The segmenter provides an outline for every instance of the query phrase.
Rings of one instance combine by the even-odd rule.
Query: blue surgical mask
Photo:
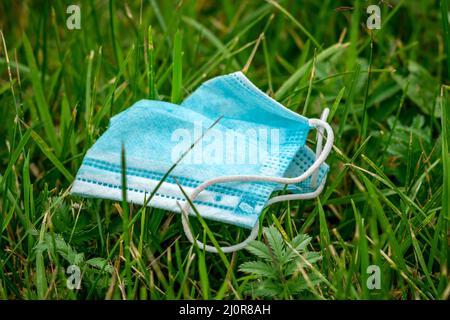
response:
[[[188,195],[200,215],[205,218],[252,229],[251,236],[241,244],[223,248],[223,252],[232,252],[241,248],[257,235],[259,217],[264,207],[272,203],[292,199],[309,199],[317,196],[323,188],[328,168],[324,161],[331,150],[333,139],[332,128],[322,119],[308,119],[289,110],[259,90],[240,72],[214,78],[204,83],[180,105],[159,101],[141,100],[111,119],[109,128],[88,151],[78,172],[71,193],[84,196],[116,200],[122,200],[121,181],[121,149],[124,144],[126,163],[127,201],[142,205],[174,163],[179,162],[148,203],[149,206],[182,213],[183,226],[190,241],[195,241],[187,222],[187,213],[194,213],[184,195]],[[319,138],[318,149],[316,154],[306,146],[306,140],[311,128],[317,128]],[[269,198],[274,191],[284,189],[286,185],[293,194]],[[327,130],[327,140],[322,150],[321,142],[323,130]],[[200,244],[208,251],[217,252],[216,248]]]

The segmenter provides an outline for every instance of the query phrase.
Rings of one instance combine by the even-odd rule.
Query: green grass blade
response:
[[[149,98],[153,100],[156,99],[155,78],[155,56],[153,40],[153,34],[152,27],[150,26],[148,27],[147,42],[147,51],[148,59],[146,60],[147,64],[147,74],[148,80],[149,94]]]
[[[52,150],[38,134],[34,131],[32,131],[31,134],[32,137],[35,142],[48,159],[51,161],[58,171],[60,171],[67,180],[71,183],[74,179],[73,175],[69,172],[56,156],[52,151]]]
[[[182,54],[183,56],[182,47],[182,32],[179,30],[177,30],[174,40],[173,53],[172,88],[171,101],[176,104],[181,102],[182,96]]]
[[[267,2],[268,2],[279,10],[301,30],[314,44],[318,49],[322,49],[322,47],[310,32],[296,19],[284,8],[277,2],[273,0],[267,0]]]
[[[331,260],[330,256],[329,247],[331,245],[331,241],[325,214],[319,197],[317,200],[317,205],[319,213],[319,218],[320,240],[320,245],[322,253],[322,256],[325,257],[325,261],[328,266],[331,264]],[[325,264],[324,268],[326,269],[327,267]]]
[[[360,264],[360,271],[363,276],[361,280],[361,285],[363,289],[363,295],[365,299],[368,299],[369,297],[368,289],[366,284],[367,278],[367,269],[369,265],[369,258],[368,245],[366,237],[365,225],[364,220],[361,216],[352,198],[351,202],[357,226],[357,235],[358,257]]]
[[[91,93],[92,73],[92,69],[94,57],[94,52],[95,51],[91,50],[88,57],[88,62],[86,79],[85,92],[85,125],[88,130],[90,130],[90,126],[92,113],[91,106],[91,97],[92,97]]]
[[[364,98],[363,103],[363,115],[361,123],[362,128],[360,128],[361,138],[360,142],[364,141],[367,135],[367,131],[369,119],[367,112],[367,100],[368,100],[370,84],[372,72],[371,73],[372,68],[373,58],[373,48],[374,44],[372,41],[370,47],[369,62],[367,79]]]
[[[200,279],[200,285],[202,293],[202,298],[206,300],[210,298],[210,286],[208,276],[208,272],[206,264],[205,255],[204,251],[203,253],[197,246],[198,264],[198,268]]]
[[[41,252],[37,252],[36,255],[36,285],[38,297],[38,299],[43,299],[46,297],[46,293],[48,289],[46,276],[45,271],[45,267],[43,253]]]
[[[127,184],[125,148],[122,143],[121,156],[121,187],[122,193],[123,225],[122,223],[123,229],[124,248],[125,262],[125,279],[127,291],[127,298],[132,299],[132,288],[131,265],[131,256],[130,252],[131,248],[130,243],[130,231],[129,218],[130,210],[128,206],[127,199]]]
[[[443,173],[443,187],[441,213],[442,217],[437,225],[441,227],[436,233],[441,233],[441,250],[440,254],[441,266],[441,271],[444,271],[442,266],[449,265],[449,258],[450,256],[448,248],[448,242],[450,219],[450,151],[449,147],[450,135],[450,109],[448,93],[448,87],[442,87],[440,99],[441,103],[442,115],[441,119],[442,123],[442,129],[441,133]],[[441,276],[441,283],[445,283],[445,277]],[[447,298],[449,295],[447,292]]]
[[[39,76],[38,68],[34,57],[31,45],[25,33],[23,36],[23,43],[26,56],[30,71],[31,80],[34,92],[34,95],[38,109],[43,125],[46,135],[49,141],[52,148],[58,153],[59,151],[59,145],[54,127],[50,109],[45,99],[40,77]]]
[[[112,112],[112,108],[115,100],[115,92],[120,80],[124,73],[129,60],[131,56],[135,49],[133,45],[129,51],[127,55],[120,65],[119,70],[114,79],[114,82],[109,91],[104,103],[102,107],[96,114],[93,121],[95,127],[98,127],[100,125],[100,121],[108,114]]]
[[[370,198],[370,205],[374,213],[377,217],[383,230],[386,234],[389,240],[390,245],[392,249],[392,253],[395,257],[395,261],[400,268],[404,271],[406,270],[406,266],[404,258],[394,231],[389,220],[386,215],[375,191],[376,187],[374,185],[369,179],[364,176],[362,176],[363,181],[368,191]]]
[[[441,0],[440,3],[441,11],[441,15],[443,31],[443,36],[445,48],[447,65],[447,80],[449,80],[450,78],[450,39],[449,22],[449,18],[448,20],[449,15],[448,0]]]
[[[117,43],[117,33],[116,29],[117,23],[116,17],[117,17],[115,4],[115,0],[109,0],[109,12],[110,20],[109,18],[110,23],[111,41],[112,39],[113,50],[117,65],[118,64],[120,64],[122,60],[122,56],[120,48],[118,44]]]
[[[336,113],[346,89],[344,86],[339,92],[336,97],[334,102],[331,108],[330,107],[330,112],[328,118],[328,122],[331,122],[334,117],[334,116]]]
[[[282,100],[288,93],[291,89],[297,85],[300,79],[310,68],[314,60],[312,59],[295,71],[281,86],[275,93],[275,99]],[[324,50],[317,55],[316,62],[319,63],[326,60],[331,57],[341,52],[348,45],[344,44],[338,43]]]
[[[0,186],[6,181],[13,167],[16,163],[20,155],[28,141],[31,135],[32,130],[30,127],[23,135],[12,155],[5,171],[1,177],[0,178]]]

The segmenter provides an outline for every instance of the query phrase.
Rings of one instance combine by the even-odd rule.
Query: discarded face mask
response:
[[[327,121],[328,109],[324,110],[321,119],[307,119],[286,108],[258,89],[240,71],[206,81],[180,105],[159,101],[142,100],[112,118],[108,129],[87,152],[72,187],[72,193],[76,195],[116,200],[122,200],[121,150],[124,145],[126,164],[126,187],[127,201],[181,213],[184,230],[188,239],[208,251],[218,252],[214,246],[206,245],[194,239],[189,227],[188,214],[196,214],[189,202],[193,203],[197,212],[204,218],[224,222],[253,230],[248,238],[239,244],[220,248],[224,252],[231,252],[241,249],[258,235],[258,218],[265,207],[276,202],[317,197],[323,189],[329,167],[324,162],[332,149],[334,134]],[[311,128],[317,129],[317,144],[315,153],[306,146],[307,136]],[[273,191],[288,189],[292,194],[270,197]],[[326,131],[326,143],[322,145],[324,131]],[[152,192],[154,197],[147,201]],[[190,201],[186,200],[185,194],[189,196]]]

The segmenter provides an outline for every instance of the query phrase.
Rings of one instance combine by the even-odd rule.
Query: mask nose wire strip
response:
[[[327,134],[327,140],[320,155],[316,157],[315,161],[304,173],[297,177],[293,178],[274,177],[266,176],[242,175],[217,177],[204,182],[195,188],[190,197],[192,203],[198,195],[209,186],[219,183],[235,182],[239,181],[246,182],[273,182],[281,184],[294,184],[299,183],[305,180],[319,169],[320,165],[325,161],[332,149],[334,138],[334,134],[330,125],[326,122],[320,119],[309,119],[310,126],[319,129],[324,129]],[[205,244],[194,238],[189,226],[188,217],[190,206],[189,200],[181,208],[182,223],[185,234],[191,243],[196,243],[199,247],[204,249],[209,252],[218,253],[217,249],[213,246]],[[288,200],[297,200],[310,199],[318,196],[324,187],[325,178],[318,189],[312,193],[285,195],[274,197],[267,202],[266,207],[276,202]],[[244,248],[248,243],[257,237],[259,229],[259,222],[257,222],[251,232],[247,239],[242,242],[235,245],[220,248],[225,253],[233,252]]]

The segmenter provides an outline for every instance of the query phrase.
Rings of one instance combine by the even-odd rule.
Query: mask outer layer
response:
[[[187,195],[203,182],[216,177],[242,175],[257,175],[289,178],[299,176],[313,164],[317,156],[306,145],[306,139],[311,128],[307,118],[299,115],[281,105],[254,86],[240,71],[206,81],[180,105],[160,101],[140,100],[124,111],[111,118],[109,127],[86,154],[76,176],[71,192],[76,195],[122,201],[121,152],[123,143],[125,150],[126,162],[127,200],[132,203],[143,204],[166,173],[196,139],[201,138],[186,154],[158,189],[148,205],[154,207],[180,213],[180,207],[186,200],[176,181],[180,184]],[[209,187],[196,197],[194,203],[201,217],[251,229],[255,226],[262,211],[274,191],[285,189],[285,185],[267,182],[233,182],[217,184]],[[298,194],[315,192],[326,177],[328,166],[322,162],[315,180],[310,177],[300,183],[286,186],[288,191]],[[229,138],[231,133],[236,134],[236,140]],[[257,156],[250,159],[255,151]]]

